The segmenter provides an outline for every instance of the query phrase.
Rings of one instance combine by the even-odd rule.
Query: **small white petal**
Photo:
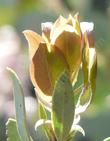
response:
[[[82,33],[83,35],[85,32],[89,32],[93,31],[94,27],[94,23],[92,22],[81,22],[80,25]]]
[[[51,30],[53,24],[51,23],[53,22],[44,22],[46,23],[41,23],[41,27],[42,31],[47,32]]]

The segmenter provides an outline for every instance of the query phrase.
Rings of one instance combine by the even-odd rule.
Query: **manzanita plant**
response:
[[[40,120],[36,121],[35,128],[36,132],[41,125],[44,129],[49,141],[70,141],[75,135],[77,131],[78,131],[85,135],[83,128],[79,124],[80,118],[80,114],[85,111],[90,104],[94,96],[96,84],[97,64],[97,58],[95,44],[93,36],[93,32],[94,24],[86,22],[79,22],[79,16],[77,13],[73,18],[70,14],[67,19],[61,16],[53,23],[51,22],[42,23],[42,36],[30,30],[27,30],[23,32],[28,42],[29,48],[29,52],[30,64],[29,69],[32,82],[35,88],[35,92],[38,99],[39,108],[39,112]],[[19,79],[15,72],[8,67],[13,83],[14,94],[16,113],[16,120],[10,118],[7,123],[7,129],[8,141],[33,141],[28,130],[26,122],[26,118],[24,102],[24,96],[22,87]],[[80,68],[83,73],[83,84],[82,84],[76,88],[75,85],[78,80],[77,80]],[[51,116],[48,116],[47,111],[49,112]],[[79,97],[76,99],[75,97]]]

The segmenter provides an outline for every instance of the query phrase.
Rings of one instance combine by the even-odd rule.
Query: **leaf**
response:
[[[52,126],[52,122],[51,121],[47,119],[47,116],[46,111],[43,105],[39,103],[39,110],[40,120],[38,121],[37,122],[35,126],[35,130],[37,131],[37,129],[39,126],[43,126],[43,128],[47,136],[50,141],[56,141],[56,139]]]
[[[21,137],[21,140],[24,141],[30,141],[32,140],[29,134],[29,133],[26,122],[26,113],[25,109],[24,96],[22,86],[18,77],[14,71],[12,69],[8,68],[6,69],[9,71],[13,84],[13,92],[15,104],[16,114],[17,125],[18,131]]]
[[[83,61],[82,65],[84,77],[84,86],[80,95],[79,98],[77,106],[78,107],[80,108],[76,108],[76,111],[80,111],[77,113],[84,112],[90,104],[93,98],[95,91],[96,80],[97,70],[97,59],[96,52],[95,48],[90,48],[89,45],[86,33],[85,32],[84,38],[85,36],[85,47],[83,51]]]
[[[52,121],[54,130],[58,141],[64,141],[65,139],[68,135],[70,131],[72,123],[73,123],[74,115],[74,109],[75,109],[74,105],[73,96],[74,96],[73,94],[72,85],[69,79],[69,74],[68,76],[67,72],[63,72],[56,83],[55,88],[53,94],[52,105],[53,103],[52,108]]]
[[[102,141],[110,141],[110,137],[107,138]]]
[[[91,102],[92,96],[91,87],[90,89],[90,84],[88,84],[84,87],[83,88],[81,94],[80,94],[76,105],[75,114],[77,115],[83,112],[87,109]]]
[[[39,115],[41,119],[47,119],[47,115],[46,111],[44,107],[40,102],[39,104]]]
[[[7,137],[8,135],[7,141],[21,141],[21,138],[20,137],[17,129],[16,120],[10,118],[10,120],[9,118],[6,124],[6,129]]]

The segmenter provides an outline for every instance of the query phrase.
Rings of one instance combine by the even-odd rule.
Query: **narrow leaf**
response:
[[[77,115],[83,112],[87,109],[91,102],[92,96],[91,87],[90,89],[90,84],[88,84],[84,87],[83,88],[81,94],[79,96],[78,101],[76,105],[75,114]]]
[[[13,92],[15,104],[16,114],[17,126],[19,133],[21,137],[21,140],[24,141],[30,141],[32,140],[29,134],[29,133],[26,122],[26,113],[25,109],[24,96],[22,86],[18,77],[14,71],[12,69],[8,68],[6,69],[9,71],[13,84]]]
[[[8,135],[7,141],[21,141],[21,139],[17,129],[16,120],[12,119],[8,119],[7,123],[6,124],[6,129],[7,137]]]
[[[36,122],[35,129],[37,132],[37,127],[42,126],[49,140],[50,141],[56,141],[56,139],[52,126],[52,122],[46,118],[48,118],[48,117],[45,109],[43,105],[39,102],[39,110],[40,120]]]
[[[43,105],[39,102],[39,113],[40,119],[47,119],[47,114],[45,109]]]
[[[74,112],[75,106],[74,108],[73,94],[72,85],[69,79],[69,74],[68,76],[67,72],[63,72],[62,75],[61,75],[56,83],[53,95],[52,104],[53,104],[52,107],[52,121],[55,133],[58,141],[64,141],[65,139],[68,135],[70,131],[72,123],[73,123],[74,116]]]

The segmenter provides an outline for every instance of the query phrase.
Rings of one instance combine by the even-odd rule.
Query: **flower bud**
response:
[[[42,24],[42,36],[41,36],[34,32],[29,30],[24,31],[25,36],[28,41],[29,46],[30,64],[30,73],[31,79],[33,84],[36,89],[37,90],[43,94],[48,96],[52,96],[53,90],[56,82],[60,74],[65,70],[69,72],[71,83],[75,84],[80,66],[82,62],[82,50],[83,48],[82,43],[84,39],[84,33],[82,32],[87,32],[88,39],[91,46],[93,45],[91,35],[92,35],[92,31],[91,29],[89,33],[89,28],[85,28],[85,23],[80,24],[79,20],[79,16],[77,13],[73,18],[70,14],[66,20],[65,18],[61,16],[53,23],[48,22]]]

